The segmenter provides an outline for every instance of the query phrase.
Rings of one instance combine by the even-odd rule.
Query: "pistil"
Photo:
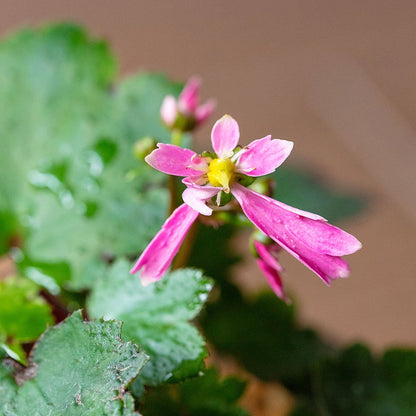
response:
[[[228,158],[226,159],[218,158],[211,161],[209,165],[207,175],[210,182],[213,186],[222,187],[224,188],[224,192],[229,193],[230,191],[230,186],[234,180],[235,166],[233,162]]]

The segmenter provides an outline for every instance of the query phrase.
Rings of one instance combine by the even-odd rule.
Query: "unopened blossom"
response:
[[[283,289],[283,285],[282,281],[281,276],[283,269],[277,259],[277,255],[281,249],[278,245],[274,243],[270,244],[264,244],[258,240],[254,240],[254,246],[257,256],[257,263],[264,276],[265,276],[272,289],[278,297],[287,302],[289,301]]]
[[[184,132],[193,130],[209,118],[215,108],[215,104],[212,99],[201,105],[199,105],[199,98],[200,80],[196,77],[191,77],[188,81],[177,99],[172,95],[168,95],[165,97],[161,107],[161,117],[164,123],[172,130],[178,130]]]
[[[168,269],[188,230],[199,214],[211,216],[214,206],[221,204],[221,194],[230,194],[237,200],[246,216],[258,229],[314,272],[327,284],[334,279],[347,276],[349,272],[348,264],[340,256],[353,253],[362,247],[360,242],[353,236],[338,228],[327,223],[325,219],[318,215],[297,209],[254,191],[244,185],[249,179],[269,174],[282,164],[289,155],[293,147],[293,142],[284,140],[272,139],[270,135],[254,141],[242,148],[237,147],[240,135],[238,123],[230,115],[225,115],[215,123],[211,133],[211,137],[214,153],[207,155],[199,155],[191,150],[168,144],[159,143],[157,149],[144,159],[154,168],[167,174],[184,177],[183,182],[187,187],[182,195],[184,203],[174,211],[140,257],[131,272],[141,271],[141,278],[144,284],[159,280]]]

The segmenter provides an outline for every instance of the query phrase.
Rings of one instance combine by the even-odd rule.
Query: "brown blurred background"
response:
[[[59,20],[68,20],[84,24],[94,36],[107,38],[119,59],[121,77],[144,69],[162,71],[180,81],[196,73],[204,79],[203,95],[218,99],[216,117],[228,112],[240,123],[243,144],[270,133],[275,137],[295,140],[295,147],[289,163],[311,167],[330,185],[368,195],[372,199],[369,209],[359,217],[340,225],[363,241],[364,249],[348,258],[352,271],[350,278],[335,282],[329,289],[310,271],[286,254],[282,260],[286,269],[285,283],[299,303],[299,312],[304,322],[318,326],[336,341],[349,342],[360,339],[378,348],[390,345],[416,344],[416,191],[416,81],[416,2],[412,1],[224,1],[142,1],[68,0],[0,1],[0,34],[4,35],[24,25],[32,25]],[[263,286],[265,282],[249,256],[246,265],[235,272],[253,289]],[[198,133],[197,146],[200,150],[207,147],[210,127],[206,127]],[[245,240],[240,245],[245,250]]]

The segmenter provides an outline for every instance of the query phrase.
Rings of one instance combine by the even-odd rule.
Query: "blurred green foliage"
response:
[[[25,363],[25,354],[22,348],[22,344],[33,342],[44,332],[48,325],[53,323],[53,318],[51,312],[51,308],[44,299],[39,296],[39,287],[31,281],[22,277],[12,276],[0,281],[0,344],[5,344],[18,355],[20,361]]]
[[[64,272],[70,272],[63,281],[59,267],[51,268],[49,277],[57,280],[57,284],[76,289],[88,288],[103,273],[105,260],[118,255],[134,254],[142,250],[161,224],[166,214],[167,196],[160,179],[144,162],[135,159],[132,150],[135,141],[144,136],[153,136],[162,141],[170,137],[159,119],[159,108],[164,96],[169,93],[177,93],[180,87],[160,75],[144,74],[127,79],[115,88],[111,87],[116,71],[115,60],[104,43],[91,40],[79,26],[59,25],[39,30],[26,30],[3,41],[0,47],[0,144],[0,156],[0,254],[5,253],[14,245],[21,249],[15,259],[54,264],[65,265]]]
[[[301,328],[295,319],[294,306],[289,306],[281,301],[271,292],[262,294],[252,300],[244,300],[236,287],[232,296],[231,290],[227,290],[227,296],[212,304],[208,304],[202,320],[202,325],[207,338],[221,351],[231,355],[240,361],[246,369],[266,381],[279,380],[292,389],[301,390],[304,384],[309,382],[312,370],[322,358],[331,353],[331,349],[313,330]]]
[[[143,414],[147,416],[158,416],[162,415],[177,416],[248,416],[247,412],[237,406],[237,401],[243,393],[245,388],[245,383],[234,377],[230,377],[220,380],[216,371],[212,368],[206,371],[204,375],[196,378],[192,378],[178,385],[170,386],[164,386],[151,390],[146,396],[144,402],[140,409]]]
[[[416,350],[394,349],[385,351],[381,357],[375,357],[366,346],[357,344],[340,350],[335,356],[326,358],[316,369],[314,375],[309,394],[301,397],[300,403],[291,415],[296,416],[307,416],[334,415],[345,416],[349,415],[366,416],[411,416],[416,414]]]

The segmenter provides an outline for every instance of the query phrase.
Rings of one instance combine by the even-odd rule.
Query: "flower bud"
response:
[[[193,130],[205,121],[212,113],[215,107],[215,104],[213,100],[209,100],[205,103],[201,105],[198,105],[199,99],[199,94],[200,82],[198,78],[192,76],[188,81],[177,99],[171,95],[167,95],[164,99],[161,108],[161,118],[165,125],[171,130],[176,130],[182,132],[188,132]]]
[[[252,189],[257,192],[266,196],[271,196],[273,195],[273,191],[274,183],[271,179],[257,178],[256,177],[257,180],[249,187]]]
[[[157,148],[157,143],[155,139],[149,136],[146,136],[136,141],[133,147],[133,153],[135,157],[136,158],[140,160],[144,160],[144,158]]]

